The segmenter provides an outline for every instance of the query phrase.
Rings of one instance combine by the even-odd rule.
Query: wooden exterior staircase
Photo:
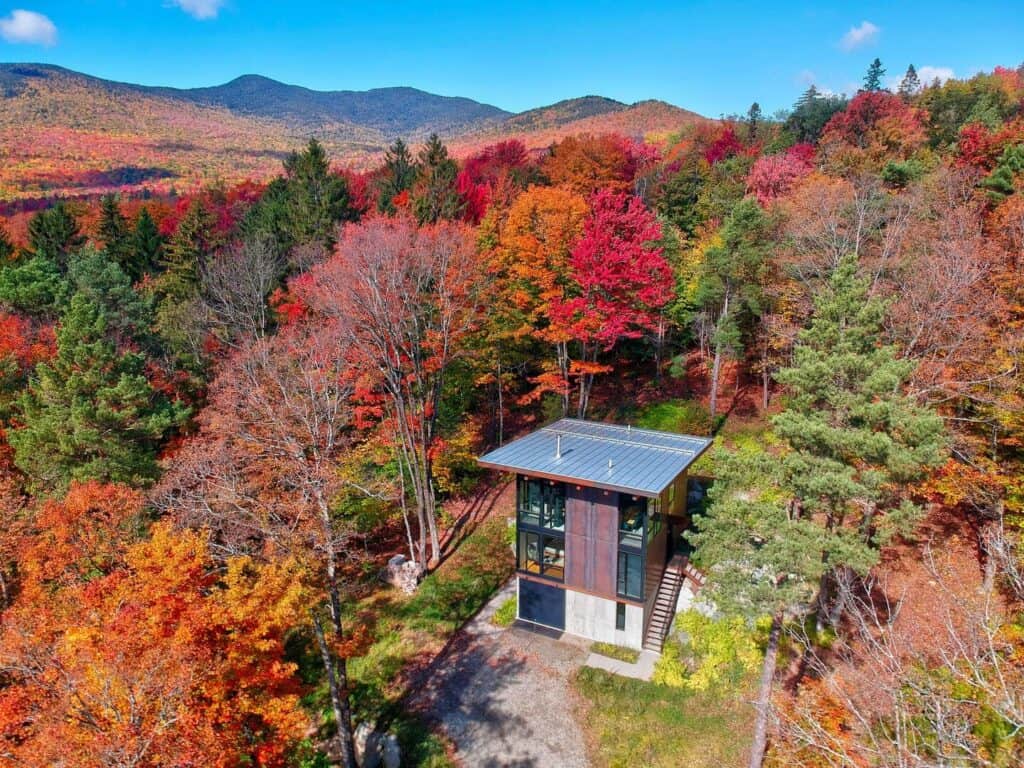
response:
[[[679,595],[689,570],[693,570],[685,556],[676,553],[669,561],[662,577],[645,633],[643,648],[660,654],[674,618]]]

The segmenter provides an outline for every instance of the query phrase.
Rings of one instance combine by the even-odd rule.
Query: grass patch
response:
[[[597,654],[628,663],[636,663],[639,658],[639,651],[634,649],[609,643],[601,642],[594,642],[590,647],[591,651]]]
[[[620,677],[601,670],[583,667],[576,675],[574,685],[589,704],[587,716],[581,720],[589,731],[597,751],[597,764],[609,768],[624,768],[641,765],[651,768],[712,768],[744,764],[746,752],[751,741],[754,715],[753,708],[744,700],[753,681],[747,681],[741,690],[729,692],[712,691],[697,692]]]
[[[501,627],[508,627],[515,621],[517,612],[517,598],[513,596],[509,598],[498,607],[490,621],[495,625]]]
[[[675,399],[639,407],[630,416],[640,428],[699,435],[710,435],[720,424],[720,420],[712,418],[706,407],[696,401],[680,399]]]

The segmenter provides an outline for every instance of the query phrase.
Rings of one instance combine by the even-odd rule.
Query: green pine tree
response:
[[[158,469],[156,459],[161,439],[186,416],[186,408],[171,403],[154,391],[144,375],[145,357],[138,353],[120,353],[109,337],[109,321],[102,309],[83,296],[74,296],[57,332],[57,355],[53,361],[39,364],[31,383],[18,402],[20,427],[8,433],[17,466],[25,472],[38,491],[62,490],[71,480],[96,480],[143,485],[155,479]]]
[[[163,240],[156,225],[147,208],[142,208],[136,220],[134,230],[131,237],[131,246],[132,254],[130,262],[127,267],[126,272],[133,281],[137,281],[155,268],[160,261],[163,247]]]
[[[1007,197],[1014,194],[1024,180],[1024,144],[1016,144],[1005,147],[993,171],[979,183],[982,188],[986,189],[994,203],[998,203]]]
[[[778,372],[776,379],[787,388],[787,408],[773,419],[773,429],[789,449],[780,466],[803,514],[819,520],[832,543],[824,550],[828,570],[846,569],[863,574],[877,562],[879,548],[896,532],[907,530],[918,518],[920,511],[908,498],[907,488],[945,460],[947,448],[942,419],[931,410],[914,402],[904,391],[915,364],[899,357],[894,347],[882,343],[887,304],[869,295],[868,281],[856,276],[856,260],[851,256],[840,263],[827,286],[816,298],[814,316],[808,328],[802,331],[794,349],[792,366]],[[827,588],[822,595],[823,607],[827,602]]]
[[[55,263],[47,257],[32,254],[18,262],[0,267],[0,304],[26,314],[49,319],[55,318],[65,305],[69,294],[68,283]]]
[[[813,520],[795,514],[790,490],[781,484],[777,458],[756,448],[716,457],[716,480],[710,491],[707,511],[695,517],[696,532],[686,534],[708,576],[701,597],[725,615],[742,617],[751,628],[767,618],[769,624],[762,669],[750,766],[760,766],[766,749],[771,695],[782,628],[785,621],[800,621],[813,610],[814,598],[825,567],[821,552],[829,548],[828,536]]]
[[[759,128],[763,119],[763,114],[759,103],[754,102],[749,109],[747,115],[746,120],[748,131],[748,137],[750,141],[756,140]]]
[[[418,166],[419,179],[416,188],[417,193],[413,203],[413,211],[420,224],[435,223],[440,220],[454,220],[460,216],[464,207],[464,203],[456,190],[456,180],[458,173],[457,163],[449,157],[447,148],[436,133],[430,136],[427,143],[420,152]]]
[[[875,92],[883,90],[883,79],[886,72],[879,58],[875,58],[871,64],[865,76],[862,90],[870,92]]]
[[[85,238],[81,235],[78,222],[63,202],[57,202],[54,206],[38,213],[29,222],[29,237],[30,249],[34,255],[50,260],[61,270],[66,268],[68,257],[85,243]]]
[[[106,250],[100,251],[87,245],[82,251],[74,256],[69,263],[68,279],[74,295],[83,297],[101,309],[108,321],[108,332],[123,344],[142,341],[146,338],[153,321],[152,296],[142,297],[134,288],[130,278]]]
[[[100,219],[97,230],[99,240],[112,260],[123,269],[127,271],[133,256],[132,232],[129,223],[122,213],[117,198],[112,193],[102,197],[100,204]]]
[[[913,64],[910,64],[898,88],[898,93],[904,100],[908,101],[921,90],[921,83],[918,75],[916,69]]]
[[[16,249],[5,228],[0,223],[0,264],[5,264],[13,260],[16,253]]]
[[[824,127],[834,114],[845,108],[846,100],[839,96],[832,95],[826,96],[821,94],[815,86],[811,85],[796,102],[792,111],[785,124],[785,128],[794,138],[798,142],[815,143],[820,136]]]
[[[378,185],[378,208],[381,212],[391,214],[395,213],[394,198],[403,192],[412,190],[417,176],[417,170],[411,154],[406,144],[400,139],[396,139],[394,143],[386,150],[383,173]]]

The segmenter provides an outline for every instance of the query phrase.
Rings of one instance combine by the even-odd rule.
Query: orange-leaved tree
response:
[[[0,691],[0,765],[135,766],[284,766],[309,723],[299,704],[301,688],[294,666],[284,660],[284,642],[306,603],[303,582],[295,577],[290,563],[259,565],[244,557],[230,559],[222,573],[211,556],[206,533],[175,531],[167,522],[154,526],[151,539],[136,540],[141,522],[142,496],[121,486],[73,483],[65,500],[46,504],[22,540],[22,576],[17,597],[3,615],[0,654],[5,681]]]

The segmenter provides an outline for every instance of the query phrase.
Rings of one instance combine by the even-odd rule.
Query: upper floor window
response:
[[[647,499],[643,497],[633,496],[626,494],[619,494],[619,546],[640,548],[643,543],[645,520],[647,516]]]
[[[531,526],[560,531],[565,531],[565,484],[536,478],[520,476],[517,487],[517,506],[520,525]]]

